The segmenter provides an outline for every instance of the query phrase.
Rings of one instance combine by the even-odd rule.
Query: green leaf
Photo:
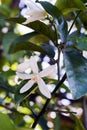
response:
[[[36,21],[32,22],[26,25],[29,27],[33,29],[37,32],[42,34],[49,38],[54,42],[56,38],[55,34],[50,27],[43,23],[44,22],[39,21]]]
[[[62,41],[62,42],[66,42],[67,37],[68,33],[68,27],[66,22],[64,18],[61,16],[58,20],[57,26],[60,36],[60,37]]]
[[[5,90],[9,92],[14,93],[15,89],[16,88],[9,86],[11,85],[7,85],[9,84],[4,81],[3,82],[3,77],[4,76],[0,75],[0,89]]]
[[[46,11],[48,13],[52,16],[54,17],[52,18],[59,18],[62,14],[62,12],[55,6],[48,2],[44,1],[38,1],[38,3],[40,3]]]
[[[9,52],[10,54],[13,53],[24,50],[33,51],[37,51],[42,53],[46,53],[45,52],[41,47],[30,42],[18,42],[20,43],[11,44]]]
[[[34,30],[39,33],[44,35],[53,41],[55,41],[56,37],[55,34],[50,27],[43,23],[44,22],[39,21],[36,21],[32,22],[28,24],[24,25]],[[12,21],[16,23],[23,23],[26,19],[24,21],[24,18],[9,18],[6,20],[11,21]]]
[[[16,23],[23,24],[21,23],[25,22],[26,18],[20,17],[10,17],[12,18],[8,18],[5,20],[10,21]]]
[[[0,130],[15,130],[16,128],[13,122],[9,117],[8,115],[1,113],[0,114]]]
[[[34,130],[30,128],[20,127],[22,128],[16,128],[16,130]]]
[[[6,58],[9,62],[13,62],[18,60],[21,56],[23,56],[24,53],[23,52],[19,52],[13,55],[12,54],[8,54],[9,49],[14,40],[17,38],[17,35],[12,32],[8,32],[8,33],[4,35],[2,43],[3,45],[4,50],[4,54]]]
[[[63,12],[63,14],[65,14],[78,10],[86,10],[86,8],[84,4],[81,0],[72,0],[74,1],[68,0],[57,0],[55,4],[55,6]]]
[[[32,38],[36,38],[34,37],[38,34],[35,32],[31,32],[33,33],[26,34],[22,36],[17,37],[12,43],[10,47],[9,52],[10,54],[20,51],[24,50],[35,51],[41,52],[43,54],[47,54],[48,56],[53,58],[55,54],[53,46],[46,44],[42,43],[44,44],[40,43],[42,44],[38,43],[35,42],[39,40],[33,41],[35,40]],[[32,41],[35,43],[30,42]],[[40,40],[42,39],[38,39]]]
[[[73,42],[73,46],[74,46],[78,49],[82,50],[83,52],[83,50],[87,51],[87,36],[78,36],[80,37],[75,37],[71,39]]]
[[[12,44],[16,44],[20,42],[23,42],[31,40],[30,39],[38,34],[37,32],[33,32],[29,33],[16,37],[16,40],[15,38]]]
[[[85,129],[81,121],[76,115],[72,114],[72,118],[74,119],[75,123],[75,130],[85,130]]]
[[[60,118],[57,112],[57,115],[54,121],[54,130],[60,130],[61,128],[60,122]]]
[[[65,49],[63,53],[64,60],[65,64],[65,66],[67,77],[69,84],[69,88],[72,93],[73,97],[76,99],[80,98],[81,97],[87,93],[87,59],[84,58],[78,51],[71,49],[67,48],[69,49]]]
[[[38,44],[42,42],[49,41],[49,39],[45,36],[42,34],[38,33],[34,31],[33,32],[22,35],[17,37],[12,44],[16,44],[20,42],[24,42],[28,41],[32,42],[36,44]]]
[[[68,32],[67,22],[65,20],[61,12],[57,7],[53,5],[48,2],[44,1],[46,2],[40,1],[39,2],[43,7],[54,19],[58,30],[60,35],[61,40],[64,42],[66,41]]]
[[[52,45],[44,43],[42,46],[43,50],[45,50],[47,54],[49,57],[53,58],[55,55],[54,47]]]

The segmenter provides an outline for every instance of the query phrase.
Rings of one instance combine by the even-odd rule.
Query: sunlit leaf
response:
[[[63,56],[64,56],[65,67],[68,80],[69,84],[69,88],[73,95],[75,99],[77,99],[81,97],[87,93],[87,59],[84,58],[80,53],[75,50],[71,49],[65,49],[64,52]]]
[[[15,130],[16,128],[13,122],[9,117],[8,115],[1,113],[0,114],[0,130]]]
[[[42,34],[38,33],[34,31],[30,33],[29,33],[19,36],[15,39],[14,40],[12,43],[12,44],[16,44],[20,42],[24,42],[28,41],[32,42],[37,45],[38,45],[42,42],[45,42],[50,40],[45,36]]]
[[[66,13],[72,12],[78,10],[86,10],[86,8],[84,4],[81,0],[72,0],[74,1],[66,0],[57,0],[55,4],[58,8],[59,9],[64,13],[62,14],[68,14]]]
[[[72,118],[74,119],[75,123],[75,130],[85,130],[85,129],[81,121],[76,115],[72,114]]]
[[[23,127],[19,128],[14,129],[16,130],[34,130],[32,128],[28,128]]]

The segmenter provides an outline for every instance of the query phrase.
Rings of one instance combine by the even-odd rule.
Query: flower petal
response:
[[[27,91],[32,87],[35,82],[34,80],[30,80],[20,89],[20,93],[23,93]]]
[[[28,16],[28,14],[25,14],[25,18],[27,18],[25,22],[23,22],[23,24],[28,24],[29,23],[37,20],[43,20],[45,17],[44,17],[44,13],[43,12],[32,12],[33,13]],[[23,14],[23,13],[26,13],[24,12],[25,10],[23,10],[23,12],[21,12]],[[28,16],[28,19],[27,16]],[[30,17],[29,17],[30,16]]]
[[[39,89],[42,94],[48,98],[51,98],[51,95],[44,81],[39,77],[38,76],[38,81],[37,81]]]
[[[17,72],[16,73],[19,78],[24,80],[25,79],[30,79],[34,77],[34,74],[28,74]]]
[[[38,73],[38,68],[37,63],[34,56],[31,56],[29,64],[30,64],[30,67],[34,73]]]
[[[53,73],[55,72],[56,66],[54,65],[52,65],[48,67],[39,73],[39,74],[40,77],[44,77],[48,76]]]
[[[22,72],[29,68],[30,67],[29,63],[31,62],[29,61],[22,63],[18,65],[17,70],[17,72]]]

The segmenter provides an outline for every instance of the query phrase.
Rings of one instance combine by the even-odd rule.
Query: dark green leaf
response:
[[[17,37],[12,43],[12,44],[16,44],[20,42],[24,42],[28,41],[32,42],[36,44],[38,44],[42,42],[49,41],[49,39],[45,36],[44,35],[33,31],[33,32],[22,35]]]
[[[54,130],[60,130],[61,129],[60,122],[60,118],[57,112],[57,115],[54,121]]]
[[[45,52],[41,47],[30,42],[20,42],[18,43],[12,44],[10,47],[9,53],[11,53],[9,54],[13,53],[23,50],[33,51],[37,51],[42,53],[46,53]]]
[[[39,21],[35,21],[30,23],[26,25],[24,25],[34,30],[39,33],[43,34],[44,35],[53,41],[55,41],[56,37],[55,34],[50,27],[43,23],[44,22]],[[11,21],[12,21],[16,23],[22,23],[26,20],[23,18],[9,18],[6,20]]]
[[[44,22],[39,21],[36,21],[32,22],[26,25],[29,27],[35,30],[35,31],[44,35],[51,39],[53,41],[55,41],[55,36],[56,38],[55,34],[50,27],[43,23]]]
[[[25,22],[26,18],[20,17],[11,17],[13,18],[8,18],[5,20],[10,21],[16,23],[23,24],[21,23]]]
[[[5,90],[9,92],[10,92],[14,93],[15,89],[16,88],[9,86],[11,85],[7,85],[9,84],[4,81],[3,82],[3,77],[4,76],[0,75],[0,89]]]
[[[49,56],[50,57],[52,57],[52,59],[55,55],[54,47],[52,45],[46,44],[44,43],[42,46],[43,50],[45,50]]]
[[[4,35],[2,43],[3,45],[4,50],[4,54],[6,58],[9,62],[13,62],[18,60],[21,56],[23,56],[24,53],[22,52],[24,51],[16,53],[13,55],[12,54],[8,54],[8,53],[10,46],[17,37],[17,35],[12,32],[8,32],[8,33]]]
[[[40,52],[44,54],[47,54],[48,56],[53,58],[55,54],[53,47],[53,46],[46,44],[38,45],[35,43],[33,43],[29,41],[34,41],[35,42],[34,39],[30,39],[28,42],[28,39],[34,37],[32,36],[36,36],[37,33],[36,32],[32,32],[32,33],[21,36],[15,39],[12,43],[10,47],[9,52],[10,54],[20,51],[25,50],[32,51],[36,51]]]
[[[38,1],[43,7],[46,11],[48,13],[54,18],[57,18],[58,19],[62,14],[60,10],[55,6],[48,2],[44,1]]]
[[[63,42],[66,41],[68,32],[68,29],[67,24],[60,10],[55,6],[54,6],[48,2],[44,1],[46,2],[40,1],[39,2],[43,7],[54,19],[60,35],[60,37]]]
[[[64,58],[66,72],[69,84],[69,88],[73,95],[75,99],[77,99],[81,97],[87,93],[87,59],[84,58],[80,53],[75,50],[71,49],[65,49],[63,54]]]

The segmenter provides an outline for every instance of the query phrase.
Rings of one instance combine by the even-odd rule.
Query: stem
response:
[[[51,99],[47,99],[46,102],[43,107],[41,111],[35,120],[32,126],[32,128],[35,128],[37,124],[40,119],[40,117],[44,114],[49,103]],[[58,88],[59,90],[59,88],[65,80],[66,78],[66,74],[64,74],[62,78],[58,83],[56,86],[56,87],[52,93],[52,97],[54,95],[57,90]]]
[[[57,66],[58,70],[57,68],[58,78],[58,82],[60,79],[60,64],[59,66],[60,60],[60,49],[58,43],[58,38],[57,29],[54,23],[54,27],[56,36],[56,46],[58,50],[58,57],[57,62]]]
[[[69,34],[72,28],[76,21],[76,20],[81,12],[81,9],[77,14],[69,30],[68,33]]]
[[[76,114],[76,112],[70,111],[65,111],[61,110],[49,109],[48,107],[47,111],[52,111],[62,113],[71,113]]]
[[[86,97],[83,97],[83,115],[84,125],[86,129],[87,130],[87,108],[86,101]]]
[[[58,72],[58,81],[60,81],[60,49],[58,47],[58,55],[57,66],[58,70],[57,68]]]

